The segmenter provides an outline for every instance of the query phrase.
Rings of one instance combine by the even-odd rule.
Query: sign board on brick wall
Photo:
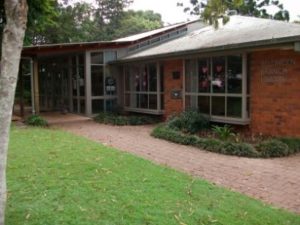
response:
[[[295,60],[293,59],[287,58],[285,59],[267,59],[262,61],[261,64],[261,79],[263,83],[281,83],[286,82],[288,78],[287,76],[291,67],[291,66],[295,64]]]

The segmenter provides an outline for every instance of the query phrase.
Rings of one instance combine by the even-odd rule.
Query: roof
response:
[[[180,27],[183,26],[187,25],[187,24],[195,22],[195,21],[190,21],[188,22],[183,22],[168,26],[153,30],[137,34],[114,40],[116,42],[132,42],[140,40],[144,38],[150,37],[161,33],[166,32],[170,30],[172,30]],[[199,20],[195,20],[197,21]]]
[[[241,16],[231,16],[230,21],[226,24],[221,26],[217,29],[211,26],[207,26],[191,32],[184,36],[134,54],[122,58],[118,61],[133,61],[138,59],[142,59],[161,56],[167,56],[185,54],[196,52],[205,52],[230,49],[237,49],[242,47],[261,46],[271,44],[275,44],[287,42],[300,41],[300,25],[281,21]]]

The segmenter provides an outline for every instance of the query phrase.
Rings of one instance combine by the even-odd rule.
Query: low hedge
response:
[[[196,147],[200,149],[204,149],[208,151],[220,153],[228,155],[233,155],[245,157],[260,158],[280,157],[289,155],[296,152],[300,152],[300,139],[292,138],[282,138],[265,140],[260,143],[256,145],[245,143],[238,143],[227,141],[222,141],[218,139],[210,138],[204,138],[193,135],[186,134],[179,131],[171,129],[164,125],[159,125],[152,131],[151,135],[155,137],[167,140],[175,143],[192,146]]]
[[[154,118],[147,116],[131,115],[127,116],[115,114],[116,113],[111,113],[105,112],[107,113],[101,113],[97,115],[94,119],[97,122],[107,124],[122,126],[127,125],[140,125],[153,124],[158,122],[158,120]]]
[[[25,124],[32,126],[45,127],[47,127],[49,125],[47,120],[42,117],[38,115],[33,115],[29,116],[25,121]]]

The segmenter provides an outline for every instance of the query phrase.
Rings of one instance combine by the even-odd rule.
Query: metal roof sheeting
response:
[[[218,48],[224,49],[244,47],[249,47],[259,43],[260,45],[267,44],[275,44],[279,40],[282,42],[292,38],[296,41],[300,41],[300,25],[281,21],[241,16],[231,16],[230,20],[227,24],[223,25],[216,29],[211,26],[204,27],[193,32],[189,33],[185,36],[162,44],[137,53],[125,57],[119,60],[122,61],[133,61],[138,59],[149,58],[156,56],[159,56],[181,54],[196,51],[210,51],[215,50]]]

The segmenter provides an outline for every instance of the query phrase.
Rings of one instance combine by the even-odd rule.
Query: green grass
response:
[[[168,168],[156,165],[150,162],[79,137],[64,132],[39,128],[14,128],[11,132],[8,167],[8,183],[9,195],[6,214],[6,225],[126,225],[193,225],[234,225],[239,224],[250,225],[293,225],[300,224],[300,217],[294,214],[274,208],[240,194],[232,192]]]

